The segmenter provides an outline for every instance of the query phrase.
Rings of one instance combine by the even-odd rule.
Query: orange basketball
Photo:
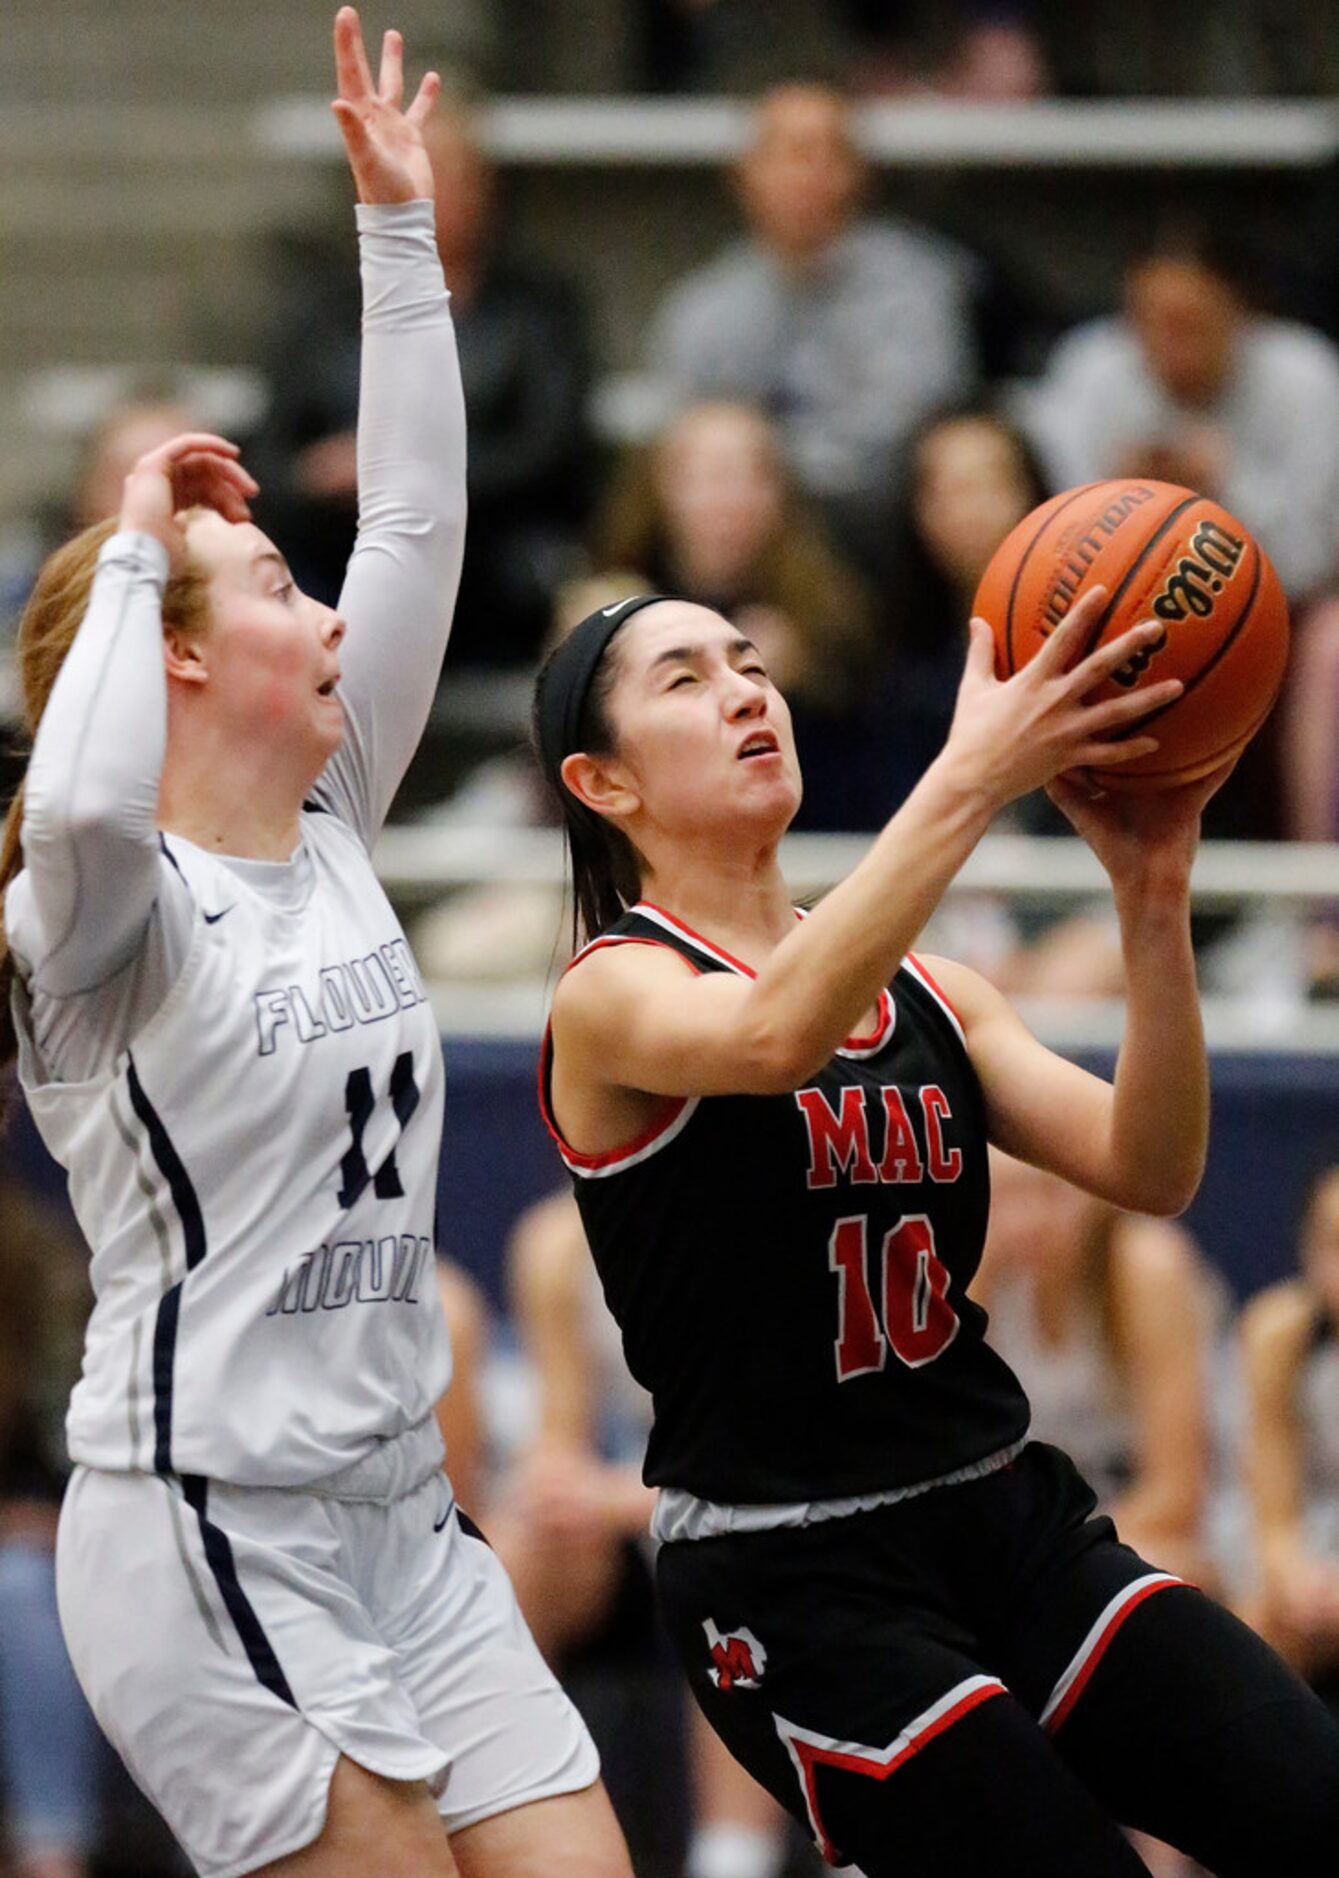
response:
[[[1288,606],[1274,568],[1247,530],[1219,505],[1187,489],[1155,481],[1111,480],[1066,491],[1040,506],[1010,533],[993,556],[976,595],[975,612],[987,620],[995,634],[997,674],[1004,679],[1029,661],[1083,593],[1099,583],[1108,589],[1109,600],[1080,657],[1146,619],[1163,621],[1166,631],[1093,693],[1096,699],[1120,695],[1174,676],[1185,682],[1181,696],[1140,719],[1125,735],[1155,734],[1160,747],[1149,755],[1098,773],[1105,786],[1122,792],[1152,791],[1195,780],[1240,752],[1266,718],[1283,679],[1289,640]]]

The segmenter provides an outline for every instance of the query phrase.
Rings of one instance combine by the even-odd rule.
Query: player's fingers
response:
[[[1113,741],[1096,741],[1082,745],[1074,751],[1066,769],[1107,768],[1155,753],[1159,747],[1158,739],[1151,735],[1146,735]]]
[[[421,129],[428,119],[441,91],[442,81],[439,73],[431,71],[424,75],[414,100],[406,113],[407,119],[417,128]]]
[[[388,29],[383,36],[378,87],[378,94],[383,102],[390,104],[397,110],[401,107],[403,99],[403,37],[396,29]]]
[[[375,94],[363,40],[360,20],[356,8],[343,5],[336,14],[334,26],[335,65],[338,88],[343,98],[354,100],[363,99]]]
[[[1084,594],[1050,634],[1031,662],[1030,667],[1039,678],[1055,676],[1071,667],[1080,657],[1091,633],[1095,631],[1109,596],[1105,586],[1097,585]]]
[[[213,433],[199,432],[186,432],[173,437],[138,459],[134,467],[135,472],[142,469],[159,470],[170,469],[172,465],[195,453],[204,452],[224,457],[237,458],[240,453],[238,445]]]
[[[1098,686],[1145,648],[1151,646],[1165,636],[1166,628],[1161,622],[1154,620],[1140,622],[1109,642],[1098,647],[1074,667],[1070,675],[1070,686],[1075,695],[1084,695]]]
[[[212,474],[240,486],[257,487],[249,472],[241,463],[238,456],[207,448],[193,448],[176,459],[174,467],[180,471],[201,472]]]
[[[995,660],[995,644],[993,632],[987,621],[980,617],[973,617],[969,622],[969,642],[964,668],[963,681],[981,683],[993,676]]]
[[[338,121],[350,162],[356,164],[369,156],[372,146],[363,116],[356,106],[341,98],[332,102],[331,108]]]
[[[1096,703],[1082,706],[1078,722],[1088,734],[1103,734],[1139,721],[1176,700],[1184,692],[1184,683],[1179,679],[1169,679]]]

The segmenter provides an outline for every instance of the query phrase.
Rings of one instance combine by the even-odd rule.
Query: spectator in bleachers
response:
[[[756,643],[777,686],[787,695],[806,765],[806,798],[797,826],[839,828],[853,825],[851,754],[852,711],[874,664],[875,632],[871,594],[862,578],[831,542],[820,518],[796,495],[783,463],[776,430],[760,412],[740,403],[693,404],[672,421],[650,451],[630,459],[610,490],[596,530],[597,558],[603,563],[643,568],[652,589],[691,599],[724,613]]]
[[[1216,1292],[1201,1255],[1186,1230],[1172,1221],[1123,1214],[1052,1175],[991,1150],[991,1218],[983,1264],[972,1294],[990,1310],[989,1340],[1020,1377],[1032,1403],[1032,1437],[1065,1446],[1123,1538],[1160,1567],[1204,1583],[1210,1568],[1202,1534],[1210,1456],[1209,1361]]]
[[[594,1649],[626,1669],[668,1662],[653,1619],[649,1574],[649,1523],[656,1492],[643,1484],[641,1469],[650,1422],[650,1399],[628,1373],[617,1327],[605,1304],[575,1204],[565,1190],[530,1207],[519,1219],[508,1250],[508,1279],[516,1331],[535,1376],[538,1398],[537,1427],[488,1516],[489,1535],[506,1564],[532,1632],[552,1663],[561,1669]],[[779,1878],[793,1843],[788,1820],[773,1800],[731,1758],[692,1708],[688,1718],[694,1821],[684,1868],[685,1878]],[[638,1822],[629,1818],[626,1829],[635,1837]],[[611,1793],[620,1798],[611,1769]]]
[[[891,814],[942,747],[948,732],[967,648],[967,626],[979,582],[993,553],[1013,527],[1050,494],[1040,461],[1027,438],[1007,417],[983,405],[966,404],[937,411],[915,431],[908,448],[903,497],[893,525],[894,555],[888,593],[888,660],[878,708],[886,755],[889,794],[880,816]]]
[[[75,533],[118,512],[124,478],[138,457],[175,435],[196,427],[197,415],[165,386],[147,381],[108,407],[83,441],[69,490],[60,500],[39,508],[13,551],[0,566],[0,625],[10,637],[41,565],[49,553]]]
[[[948,239],[908,223],[863,213],[867,170],[854,139],[849,106],[841,94],[818,85],[786,85],[769,92],[759,105],[734,180],[748,235],[672,289],[655,319],[650,366],[669,400],[739,399],[760,406],[779,426],[788,460],[804,492],[822,503],[847,544],[878,566],[890,492],[901,446],[925,412],[968,389],[978,373],[973,308],[982,281],[976,259]]]
[[[1254,311],[1237,263],[1212,240],[1191,230],[1179,230],[1135,258],[1127,272],[1122,313],[1089,323],[1060,341],[1041,385],[1025,397],[1024,409],[1057,488],[1105,477],[1142,476],[1187,485],[1220,501],[1256,534],[1273,561],[1295,610],[1332,588],[1339,570],[1339,349],[1310,327]],[[1281,764],[1288,741],[1277,716],[1251,746],[1205,815],[1206,836],[1278,839],[1286,830]]]
[[[412,929],[413,950],[428,978],[471,981],[539,977],[563,963],[554,944],[561,917],[561,891],[543,884],[497,881],[468,886],[422,914]],[[558,826],[557,809],[541,777],[528,742],[487,759],[468,774],[456,792],[428,812],[435,825],[443,828],[485,831],[491,846],[508,831]],[[557,644],[587,613],[649,587],[645,573],[613,569],[564,582],[555,597],[549,644]]]
[[[88,1303],[82,1271],[69,1235],[5,1178],[0,1193],[0,1561],[0,1839],[11,1842],[17,1878],[85,1878],[96,1835],[100,1737],[69,1663],[56,1611],[54,1549],[57,1514],[68,1468],[62,1425],[65,1392],[78,1369],[81,1327]]]
[[[1313,1182],[1302,1223],[1298,1275],[1259,1294],[1243,1312],[1241,1332],[1248,1399],[1247,1470],[1252,1503],[1259,1595],[1254,1621],[1276,1648],[1306,1676],[1339,1715],[1339,1166],[1331,1165]]]
[[[1064,1446],[1116,1525],[1120,1538],[1156,1565],[1212,1590],[1213,1572],[1204,1537],[1210,1469],[1210,1360],[1217,1301],[1211,1275],[1189,1233],[1172,1221],[1124,1214],[1050,1174],[991,1150],[991,1218],[981,1270],[971,1290],[990,1311],[989,1340],[1021,1379],[1032,1406],[1031,1438]],[[1178,1852],[1140,1835],[1136,1846],[1155,1878],[1188,1878],[1192,1869]]]
[[[574,281],[512,253],[500,224],[498,186],[474,109],[459,101],[439,107],[426,132],[436,183],[436,239],[448,277],[470,429],[468,476],[469,534],[449,653],[452,663],[514,668],[533,661],[547,627],[553,589],[574,567],[594,470],[586,412],[591,369],[585,305]],[[285,540],[296,576],[307,591],[332,604],[337,598],[355,529],[355,445],[359,344],[347,267],[325,276],[306,275],[299,305],[276,338],[271,369],[272,407],[250,457],[262,486],[257,519]]]
[[[1137,256],[1127,270],[1121,313],[1083,325],[1061,341],[1027,408],[1056,488],[1107,477],[1140,476],[1181,483],[1218,499],[1258,536],[1295,604],[1331,587],[1339,564],[1339,350],[1312,328],[1257,312],[1250,304],[1238,264],[1217,243],[1192,230],[1179,230]]]

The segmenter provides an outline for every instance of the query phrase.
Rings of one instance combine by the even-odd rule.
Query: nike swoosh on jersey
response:
[[[433,1533],[438,1533],[443,1530],[450,1518],[453,1510],[453,1504],[447,1508],[440,1520],[434,1521],[432,1529]]]
[[[235,908],[236,903],[232,903],[227,907],[213,913],[204,912],[203,917],[206,924],[215,924]]]

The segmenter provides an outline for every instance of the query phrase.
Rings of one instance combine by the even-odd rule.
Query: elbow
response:
[[[743,1093],[763,1095],[788,1095],[813,1079],[832,1055],[832,1049],[818,1045],[792,1028],[755,1023],[750,1026],[741,1042],[740,1058],[748,1084]]]
[[[1129,1213],[1149,1213],[1153,1219],[1177,1219],[1189,1206],[1200,1189],[1206,1158],[1206,1145],[1178,1151],[1143,1153],[1119,1169],[1104,1197]]]
[[[1189,1208],[1199,1189],[1203,1172],[1202,1159],[1191,1168],[1148,1167],[1139,1169],[1109,1197],[1124,1210],[1165,1219],[1179,1218]]]

